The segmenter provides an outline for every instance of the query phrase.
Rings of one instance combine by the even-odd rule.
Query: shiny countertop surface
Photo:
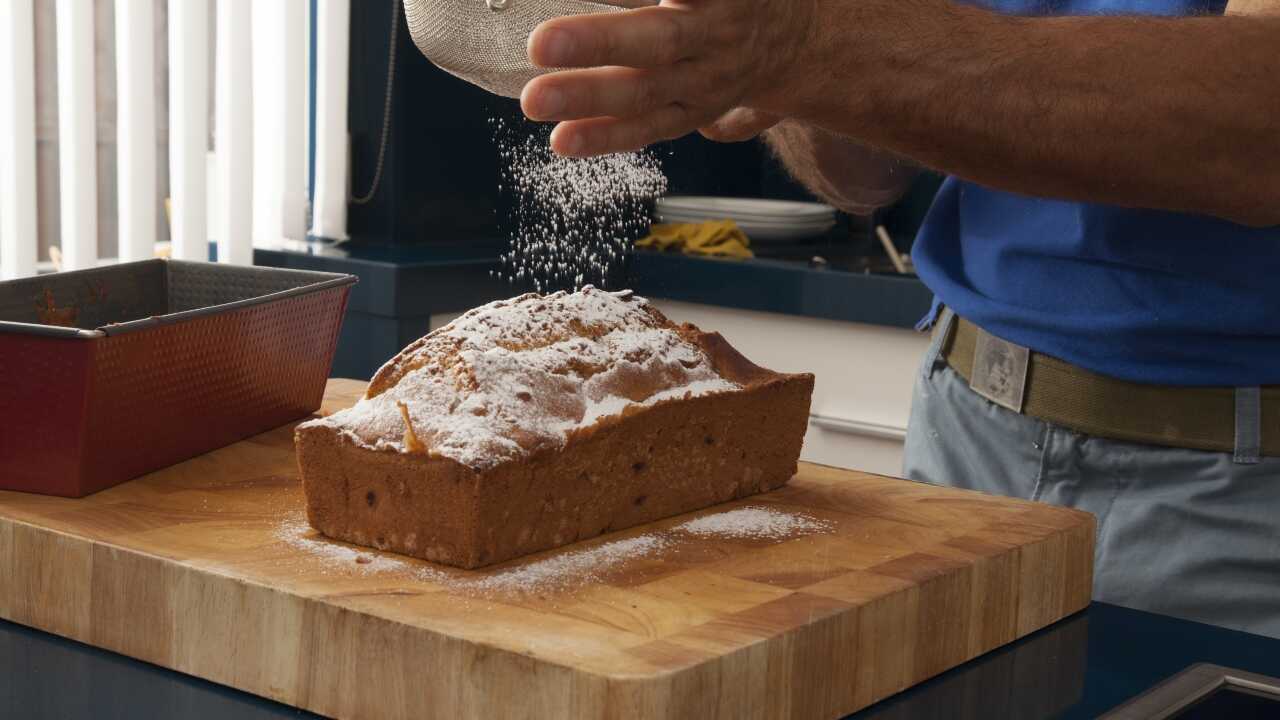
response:
[[[908,718],[1093,718],[1196,662],[1210,662],[1266,675],[1280,676],[1280,640],[1273,639],[1095,602],[1085,611],[851,716],[860,720]],[[264,719],[314,717],[310,714],[217,685],[0,620],[0,717],[57,718],[68,720],[155,717]]]

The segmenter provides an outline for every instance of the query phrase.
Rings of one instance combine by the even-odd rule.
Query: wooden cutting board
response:
[[[283,428],[81,500],[0,492],[0,617],[331,716],[366,718],[662,717],[667,718],[830,718],[849,713],[1084,608],[1090,598],[1095,520],[1081,512],[809,465],[784,490],[478,572],[466,572],[323,541],[305,529],[290,428]],[[747,505],[772,508],[829,524],[829,530],[780,540],[694,536],[671,529],[682,521]],[[327,411],[350,405],[364,389],[358,382],[332,381],[326,402]],[[629,544],[649,550],[640,556],[608,551]],[[502,582],[548,576],[552,584]]]

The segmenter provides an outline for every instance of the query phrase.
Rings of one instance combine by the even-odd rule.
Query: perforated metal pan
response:
[[[307,416],[320,406],[354,276],[265,268],[154,260],[0,283],[0,489],[80,497]]]

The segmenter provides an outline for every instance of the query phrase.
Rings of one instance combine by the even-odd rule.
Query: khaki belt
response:
[[[1236,390],[1229,387],[1192,387],[1139,384],[1100,375],[1031,350],[1027,356],[1026,380],[1021,399],[1021,413],[1095,437],[1173,447],[1225,452],[1236,449]],[[949,338],[943,339],[939,356],[971,385],[977,347],[982,330],[957,315]],[[1260,450],[1263,456],[1280,457],[1280,385],[1261,388]]]

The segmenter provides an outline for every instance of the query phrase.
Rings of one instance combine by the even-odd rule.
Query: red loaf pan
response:
[[[62,273],[0,283],[0,489],[80,497],[307,416],[320,406],[354,276],[264,268],[159,260],[151,260],[90,270]]]

